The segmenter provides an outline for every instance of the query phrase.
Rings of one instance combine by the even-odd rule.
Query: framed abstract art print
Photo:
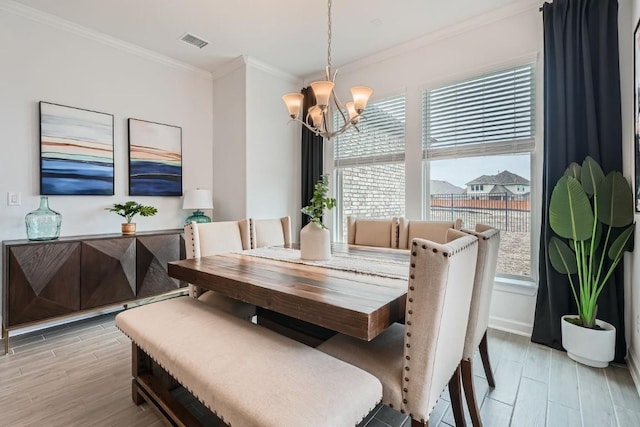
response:
[[[129,195],[136,196],[182,196],[182,158],[181,149],[182,131],[180,127],[130,118],[128,122],[129,136]]]
[[[114,195],[114,116],[109,114],[40,101],[39,105],[40,115],[40,191],[42,195]]]

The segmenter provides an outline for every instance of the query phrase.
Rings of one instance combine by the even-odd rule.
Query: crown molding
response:
[[[246,58],[246,64],[251,67],[262,71],[266,73],[290,82],[293,83],[302,83],[302,79],[299,77],[272,66],[256,59],[248,56]]]
[[[203,79],[213,80],[210,72],[168,57],[97,31],[63,19],[27,6],[17,3],[12,0],[0,0],[0,10],[8,12],[18,16],[74,34],[79,36],[140,57],[187,72],[192,73]]]
[[[227,75],[239,69],[243,68],[247,65],[246,56],[242,55],[232,59],[221,66],[215,69],[211,74],[212,78],[214,81]]]
[[[302,84],[302,79],[296,76],[246,55],[241,55],[229,61],[220,67],[217,68],[212,74],[213,81],[214,80],[218,79],[242,67],[250,67],[254,69],[262,71],[266,73],[295,84]]]
[[[510,17],[535,10],[537,12],[541,4],[541,0],[522,0],[461,22],[433,32],[366,57],[343,65],[339,67],[342,73],[354,71],[389,59],[404,54],[414,51],[431,44],[466,33],[471,30],[479,28]]]

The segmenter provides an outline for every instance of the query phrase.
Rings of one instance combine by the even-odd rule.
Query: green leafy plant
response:
[[[302,208],[300,212],[310,217],[310,221],[326,230],[326,226],[322,223],[322,218],[325,210],[329,210],[334,208],[336,204],[336,198],[325,197],[328,191],[328,174],[324,174],[314,187],[314,192],[309,205]]]
[[[563,274],[567,274],[578,309],[579,320],[572,322],[588,328],[596,328],[597,302],[602,291],[622,258],[625,251],[630,250],[634,231],[634,195],[626,178],[619,171],[612,171],[605,176],[601,168],[593,158],[587,157],[581,166],[575,162],[571,164],[556,184],[552,193],[549,209],[549,220],[551,228],[559,237],[553,236],[549,243],[549,258],[554,269]]]
[[[134,201],[129,201],[123,204],[113,204],[113,206],[109,208],[104,209],[115,213],[125,218],[127,223],[131,223],[134,216],[138,214],[146,217],[155,215],[157,212],[157,208],[150,206],[145,206],[138,203]]]

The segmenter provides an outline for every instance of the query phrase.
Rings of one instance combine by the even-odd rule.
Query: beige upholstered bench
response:
[[[355,426],[375,407],[382,397],[382,386],[378,379],[369,373],[298,342],[214,308],[189,297],[179,297],[142,306],[119,313],[116,317],[116,326],[132,339],[133,345],[133,380],[132,397],[137,405],[147,400],[164,417],[177,425],[189,425],[195,421],[186,410],[179,410],[169,391],[171,379],[156,378],[152,374],[159,366],[230,426]]]

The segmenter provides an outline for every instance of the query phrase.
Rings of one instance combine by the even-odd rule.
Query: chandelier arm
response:
[[[344,123],[348,123],[349,121],[343,110],[343,108],[345,108],[336,95],[334,91],[332,91],[334,104],[337,110],[339,111]]]

